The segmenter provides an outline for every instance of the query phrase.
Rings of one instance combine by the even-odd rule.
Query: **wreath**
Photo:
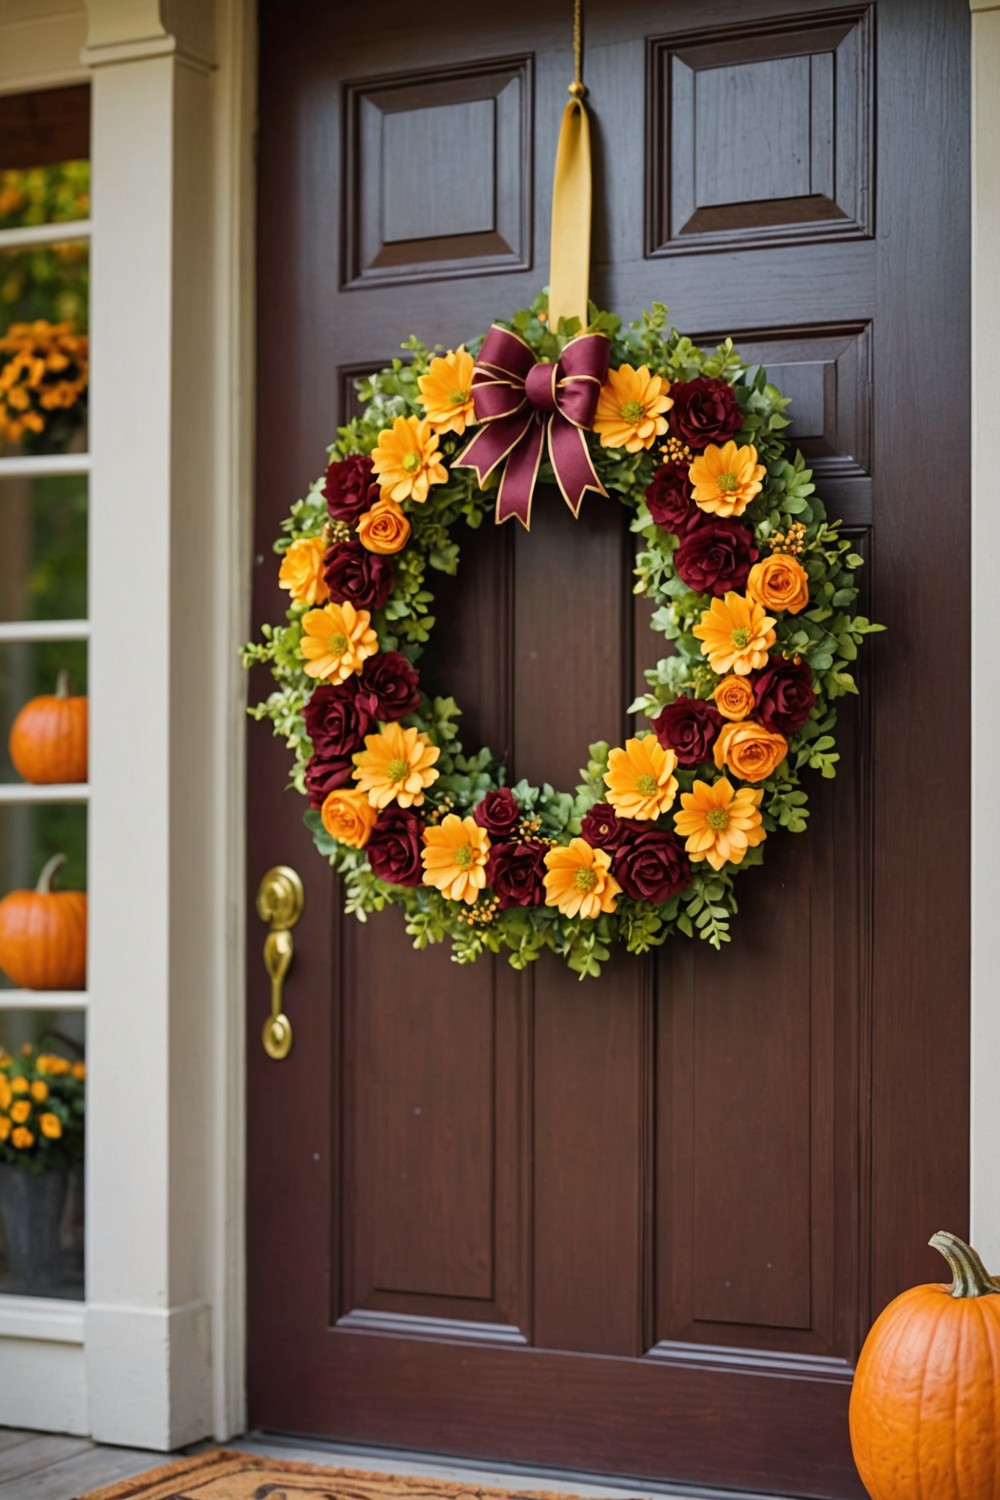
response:
[[[389,367],[357,383],[363,410],[338,432],[326,471],[281,525],[279,583],[291,596],[284,624],[266,625],[244,661],[267,663],[278,686],[252,716],[269,719],[295,756],[290,784],[308,799],[307,822],[317,847],[343,878],[347,911],[362,920],[389,905],[401,906],[415,948],[449,939],[457,963],[504,951],[517,970],[551,949],[582,977],[598,974],[615,941],[642,955],[678,933],[720,946],[729,941],[737,874],[762,863],[766,839],[779,828],[802,833],[808,822],[804,769],[836,775],[836,699],[857,691],[853,670],[860,643],[879,626],[853,613],[859,557],[819,501],[805,460],[784,442],[787,403],[759,365],[746,365],[729,339],[707,353],[671,327],[662,304],[629,325],[591,305],[589,327],[567,318],[552,328],[545,296],[456,350],[431,349],[412,337]],[[650,721],[619,744],[593,743],[574,792],[510,781],[489,750],[464,750],[455,699],[423,694],[418,663],[434,627],[432,579],[458,570],[461,527],[517,518],[528,527],[536,482],[555,484],[576,515],[588,490],[624,506],[637,539],[635,590],[654,604],[650,626],[670,643],[629,711]]]

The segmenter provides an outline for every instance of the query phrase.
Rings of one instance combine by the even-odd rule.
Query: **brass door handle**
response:
[[[293,1044],[293,1028],[283,1009],[283,986],[294,957],[294,942],[290,931],[300,919],[304,906],[304,891],[300,877],[291,867],[275,866],[263,876],[257,892],[256,907],[261,920],[269,924],[270,929],[264,943],[263,953],[265,968],[271,981],[271,1011],[264,1024],[262,1038],[265,1051],[273,1060],[282,1060],[288,1056]]]

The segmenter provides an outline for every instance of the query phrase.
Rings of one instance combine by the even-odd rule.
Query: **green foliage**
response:
[[[740,520],[753,527],[760,554],[789,549],[789,528],[798,525],[793,548],[809,579],[809,606],[797,614],[778,613],[772,659],[805,660],[811,669],[817,699],[808,721],[789,741],[788,756],[761,787],[764,831],[804,831],[810,810],[800,773],[836,774],[836,699],[857,691],[853,671],[864,637],[881,628],[853,612],[858,592],[854,575],[864,561],[825,513],[804,458],[785,445],[788,400],[767,380],[763,367],[745,364],[729,339],[704,352],[670,326],[666,306],[656,304],[636,322],[624,327],[618,317],[591,307],[590,329],[608,334],[612,366],[645,364],[674,383],[705,375],[731,383],[744,421],[735,441],[754,444],[766,472],[761,489]],[[406,930],[417,949],[449,940],[455,961],[463,964],[503,951],[514,968],[523,969],[546,951],[558,954],[581,979],[597,975],[618,941],[632,954],[647,954],[675,934],[699,938],[718,949],[731,940],[735,875],[763,863],[763,847],[746,849],[742,861],[716,871],[705,861],[694,863],[687,888],[661,905],[620,894],[614,910],[593,920],[570,919],[551,906],[493,908],[488,893],[471,907],[448,901],[433,887],[394,887],[375,878],[362,851],[341,846],[324,831],[318,811],[305,816],[319,850],[343,877],[346,909],[360,920],[390,904],[403,908]],[[627,507],[636,541],[635,593],[650,601],[649,627],[667,642],[662,658],[645,673],[646,689],[628,708],[651,719],[681,694],[709,699],[718,681],[693,632],[711,600],[692,591],[673,571],[677,538],[654,524],[644,497],[659,458],[655,452],[600,447],[591,433],[586,440],[607,492]],[[434,575],[457,572],[464,526],[478,527],[493,509],[496,474],[479,490],[473,470],[450,467],[468,438],[445,433],[439,439],[448,481],[432,486],[425,504],[405,506],[412,530],[406,549],[393,558],[395,587],[373,619],[381,650],[398,650],[418,662],[434,624]],[[414,726],[439,748],[439,779],[427,790],[422,813],[435,822],[448,813],[469,814],[486,792],[505,785],[506,772],[487,748],[470,755],[461,746],[459,707],[451,697],[426,698],[403,723]],[[314,685],[304,672],[300,650],[302,606],[291,605],[284,624],[264,626],[261,640],[245,648],[244,662],[267,664],[276,689],[250,712],[269,721],[293,754],[291,785],[301,792],[311,747],[301,714]],[[389,367],[357,382],[361,412],[340,430],[328,453],[333,460],[371,451],[396,416],[422,416],[418,382],[438,351],[411,337]],[[593,743],[573,793],[518,781],[511,789],[535,839],[563,844],[578,835],[589,808],[607,797],[608,742]],[[508,323],[542,359],[555,360],[578,329],[575,322],[549,327],[545,293]],[[328,520],[319,480],[284,521],[279,553],[294,539],[323,535]],[[720,773],[708,764],[676,773],[682,794],[698,779],[714,782]],[[657,821],[672,830],[672,812]],[[466,344],[474,354],[482,340]]]

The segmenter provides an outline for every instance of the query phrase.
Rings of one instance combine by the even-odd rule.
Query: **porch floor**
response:
[[[650,1495],[677,1496],[689,1500],[741,1500],[739,1493],[644,1483],[632,1489],[601,1485],[562,1471],[533,1471],[513,1465],[482,1468],[391,1450],[358,1448],[328,1443],[313,1443],[256,1433],[222,1444],[202,1443],[182,1451],[188,1453],[215,1446],[331,1466],[452,1480],[470,1487],[546,1491],[579,1496],[586,1500],[631,1500]],[[0,1500],[66,1500],[163,1464],[167,1460],[162,1453],[98,1445],[86,1439],[0,1428]],[[785,1500],[789,1497],[753,1495],[752,1500]]]

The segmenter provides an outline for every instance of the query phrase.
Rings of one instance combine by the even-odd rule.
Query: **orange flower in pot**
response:
[[[26,781],[36,784],[71,783],[86,782],[88,774],[88,699],[84,696],[72,696],[70,674],[64,670],[59,673],[55,693],[31,699],[20,711],[11,729],[9,740],[9,753],[14,768]]]
[[[82,990],[86,982],[87,899],[85,894],[75,891],[53,891],[52,881],[67,857],[58,853],[44,866],[34,891],[14,891],[0,901],[0,966],[16,987],[40,990]]]

